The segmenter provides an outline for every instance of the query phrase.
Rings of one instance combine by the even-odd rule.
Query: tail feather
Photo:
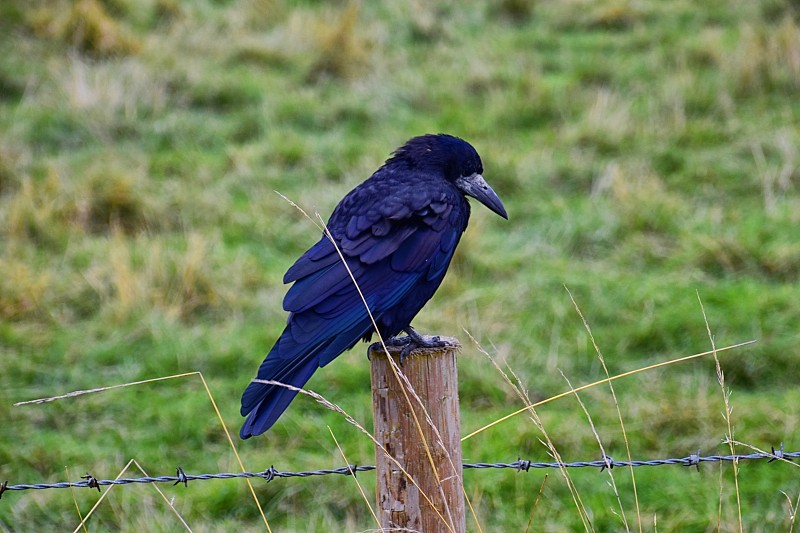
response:
[[[370,320],[350,320],[357,323],[344,332],[334,333],[324,340],[315,342],[296,342],[297,332],[293,330],[294,322],[290,323],[268,354],[258,371],[257,379],[276,381],[299,388],[303,387],[319,366],[324,366],[337,356],[357,343],[372,327]],[[265,432],[274,424],[297,394],[297,391],[280,386],[256,382],[251,382],[242,395],[241,414],[248,417],[240,432],[241,439],[245,439]]]
[[[244,393],[242,400],[242,414],[247,415],[245,401],[249,400],[251,403],[254,398],[261,397],[256,403],[247,409],[249,416],[241,428],[240,437],[246,439],[252,436],[261,434],[268,430],[277,420],[297,394],[298,391],[276,385],[269,385],[252,381]],[[299,388],[303,387],[318,367],[318,358],[312,356],[304,360],[300,366],[295,366],[289,375],[274,378],[274,380]]]

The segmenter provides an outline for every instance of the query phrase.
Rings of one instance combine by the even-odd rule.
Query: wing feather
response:
[[[393,287],[407,287],[406,278],[396,279],[396,272],[412,274],[411,278],[431,280],[439,276],[449,262],[463,226],[453,217],[458,196],[438,195],[433,202],[423,202],[424,195],[416,191],[405,198],[393,196],[379,200],[380,195],[374,195],[376,203],[350,216],[346,216],[347,210],[335,212],[328,224],[330,230],[348,264],[353,275],[365,294],[387,294],[388,300],[394,300],[394,295],[388,295]],[[294,282],[284,300],[284,309],[296,315],[312,309],[318,314],[331,319],[339,316],[350,307],[358,307],[362,305],[349,273],[342,263],[339,254],[327,237],[323,236],[317,243],[295,262],[283,278],[285,282]],[[388,264],[384,267],[380,266],[381,261]],[[381,305],[380,298],[373,303]]]

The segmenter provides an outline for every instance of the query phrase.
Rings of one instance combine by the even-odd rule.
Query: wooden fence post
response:
[[[441,348],[423,348],[412,351],[399,367],[409,383],[399,380],[382,348],[370,350],[374,422],[374,436],[383,448],[376,446],[377,488],[378,513],[382,528],[387,531],[399,529],[406,531],[462,533],[466,531],[462,468],[462,461],[456,355],[460,345],[455,338],[442,338],[453,345]],[[390,348],[389,352],[397,363],[401,348]]]

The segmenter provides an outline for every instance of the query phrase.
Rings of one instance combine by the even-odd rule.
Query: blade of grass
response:
[[[782,495],[783,493],[786,498],[788,503],[790,513],[789,516],[790,521],[789,526],[788,533],[793,533],[795,523],[799,507],[800,509],[800,494],[798,494],[797,502],[793,505],[791,498],[785,492],[781,491]]]
[[[71,494],[78,516],[82,523],[84,522],[84,518],[82,515],[79,504],[78,505],[75,489],[75,487],[71,486],[70,489]],[[71,479],[69,468],[65,465],[66,479]],[[87,528],[83,525],[84,533],[88,533]]]
[[[157,484],[152,484],[152,486],[159,494],[166,503],[175,514],[180,522],[185,527],[187,531],[192,532],[192,530],[180,514],[173,504],[162,491]],[[130,459],[135,465],[142,473],[146,477],[150,477],[149,475],[138,462],[136,459]],[[122,473],[116,477],[118,478],[121,477]]]
[[[750,444],[746,443],[736,440],[734,440],[734,444],[738,446],[746,447],[755,452],[763,454],[774,454],[776,451],[770,452],[766,451],[759,448]],[[770,462],[775,460],[780,461],[786,464],[796,468],[800,468],[800,464],[795,463],[788,459],[781,457],[776,457],[770,460]]]
[[[525,532],[525,533],[529,533],[535,513],[537,507],[544,490],[545,485],[548,479],[549,475],[545,474],[542,481],[539,491],[533,505],[527,526]]]
[[[564,286],[590,338],[607,378],[609,379],[608,384],[616,410],[625,446],[628,462],[632,461],[629,443],[620,407],[615,392],[613,385],[610,379],[610,375],[603,356],[596,342],[591,329],[589,325],[569,288]],[[638,493],[632,464],[629,468],[633,490],[639,532],[642,533],[642,524]],[[629,529],[623,511],[623,518],[627,531]],[[620,509],[622,512],[622,505],[620,500]],[[610,474],[612,469],[608,469]],[[614,488],[616,494],[616,486]],[[617,495],[619,502],[619,495]]]
[[[398,382],[402,381],[407,386],[401,388],[418,431],[430,465],[440,491],[442,482],[441,476],[436,467],[430,447],[424,435],[421,424],[411,401],[409,394],[415,397],[431,428],[438,433],[427,412],[422,402],[393,358],[389,353],[370,308],[342,252],[319,213],[314,213],[324,228],[324,233],[336,250],[362,301],[373,325],[374,330],[388,359],[389,365],[392,369]],[[451,533],[456,529],[454,520],[447,505],[446,499],[442,496],[442,501],[445,505],[450,522],[445,524]],[[449,459],[450,454],[441,441],[439,436],[439,444]],[[450,458],[451,466],[455,469]]]
[[[14,407],[33,404],[40,404],[54,401],[69,398],[111,390],[167,380],[191,376],[199,372],[188,372],[185,373],[137,381],[114,385],[84,390],[77,390],[61,395],[24,401],[13,403]]]
[[[80,523],[72,532],[77,533],[81,528],[86,529],[85,524],[88,519],[116,485],[110,485],[108,488],[95,503],[85,517],[83,517]],[[192,530],[171,502],[156,484],[152,484],[152,487],[160,494],[162,498],[167,504],[187,531],[192,532]],[[131,458],[114,479],[120,479],[133,463],[144,476],[149,477],[149,475],[134,458]]]
[[[405,376],[389,353],[368,303],[341,250],[320,214],[315,212],[316,220],[312,219],[303,208],[279,192],[274,191],[323,232],[334,247],[364,305],[373,326],[374,331],[387,357],[396,378],[408,386],[401,389],[408,404],[423,443],[429,461],[436,477],[437,483],[441,484],[439,473],[435,471],[435,464],[428,444],[425,439],[420,422],[413,407],[407,391],[416,397],[418,403],[427,417],[427,412]]]
[[[444,517],[438,511],[429,497],[419,486],[416,481],[405,469],[386,449],[379,441],[356,420],[339,406],[328,400],[320,394],[312,390],[299,388],[285,383],[269,380],[254,379],[253,382],[279,386],[289,389],[308,396],[327,408],[342,415],[346,421],[355,427],[375,444],[386,456],[391,461],[392,461],[411,483],[415,485],[423,497],[434,510],[440,518],[445,526],[448,525]]]
[[[722,392],[725,411],[724,412],[724,417],[727,427],[726,439],[729,446],[731,455],[736,455],[733,434],[733,429],[731,420],[732,408],[729,402],[731,391],[726,389],[724,376],[719,359],[717,356],[716,344],[713,336],[710,327],[703,303],[698,290],[696,293],[705,324],[708,337],[712,347],[718,381]],[[738,475],[738,462],[735,458],[732,462],[736,497],[739,532],[743,533],[743,524]]]
[[[597,442],[601,452],[601,456],[604,458],[608,457],[605,448],[593,422],[593,420],[589,412],[584,403],[581,399],[579,394],[575,391],[574,395],[587,418],[592,432]],[[613,469],[610,467],[605,469],[608,473],[611,487],[617,499],[620,511],[620,516],[624,525],[626,532],[630,532],[630,530],[618,490],[613,475]],[[571,383],[565,374],[561,372],[562,377],[564,378],[570,388],[572,388]]]
[[[226,437],[233,452],[237,460],[237,462],[242,472],[246,471],[237,449],[232,439],[229,431],[219,410],[209,387],[201,372],[197,372],[197,373],[201,380],[225,433]],[[248,478],[246,481],[252,497],[256,504],[267,531],[271,533],[271,529],[265,515],[251,482]]]
[[[358,480],[354,471],[352,471],[351,476],[356,484],[361,495],[365,502],[379,529],[381,528],[381,524],[360,483]],[[349,465],[350,463],[345,455],[343,450],[340,445],[338,440],[329,425],[327,427],[336,445],[344,462],[344,464]]]
[[[185,373],[144,380],[86,390],[73,391],[62,395],[19,402],[12,405],[17,406],[45,403],[61,399],[71,398],[87,394],[91,394],[116,389],[173,379],[187,377],[197,375],[200,379],[211,402],[212,406],[223,429],[227,439],[242,472],[247,472],[230,435],[230,433],[219,410],[209,387],[202,373],[198,371]],[[251,495],[257,506],[267,531],[271,533],[271,529],[252,485],[250,479],[246,479]]]
[[[658,363],[626,372],[576,388],[575,391],[579,392],[606,383],[643,372],[662,367],[698,358],[712,354],[749,345],[758,341],[752,340],[721,348],[719,348],[715,351],[708,351]],[[462,438],[462,442],[471,438],[494,426],[529,410],[529,407],[525,407],[504,416],[483,427],[476,430]],[[531,405],[531,407],[538,407],[564,397],[571,395],[573,391],[566,391],[564,392]]]
[[[389,353],[370,308],[342,252],[319,213],[315,213],[316,220],[312,219],[301,207],[276,190],[275,192],[279,195],[324,233],[334,247],[364,305],[374,329],[396,379],[407,386],[401,388],[422,441],[430,465],[441,492],[442,478],[436,467],[430,447],[426,440],[419,420],[411,402],[411,397],[414,397],[423,413],[427,422],[437,437],[437,443],[444,452],[450,464],[454,476],[458,477],[463,493],[475,520],[478,528],[482,531],[476,515],[466,492],[463,487],[463,471],[455,466],[449,453],[443,443],[437,428],[433,423],[422,401],[416,393],[406,377]],[[452,532],[455,526],[445,498],[441,498],[451,521],[447,526]]]
[[[507,383],[515,392],[524,404],[529,407],[531,419],[542,434],[545,440],[538,439],[548,450],[548,454],[552,457],[561,465],[563,461],[554,443],[545,429],[543,424],[532,404],[526,390],[513,382],[496,361],[472,334],[467,329],[463,330],[475,344],[480,352],[485,355]],[[559,470],[565,482],[584,526],[585,530],[594,530],[591,520],[580,495],[566,467],[560,465]],[[509,368],[516,381],[521,384],[519,377]]]

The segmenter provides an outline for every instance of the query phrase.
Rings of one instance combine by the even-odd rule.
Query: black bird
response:
[[[415,137],[393,153],[381,168],[345,196],[333,211],[327,226],[336,246],[325,235],[290,267],[284,277],[284,283],[295,282],[284,298],[283,307],[289,314],[286,327],[258,370],[257,379],[272,380],[302,388],[317,368],[326,365],[361,339],[369,340],[375,330],[364,303],[336,249],[340,250],[368,305],[382,338],[413,346],[428,345],[432,342],[414,331],[410,323],[442,282],[461,236],[467,226],[471,208],[465,196],[471,196],[502,217],[508,219],[503,203],[482,177],[482,162],[476,150],[467,142],[454,136],[440,134]],[[241,414],[248,417],[239,434],[244,439],[265,432],[273,425],[297,393],[284,387],[251,382],[242,396]],[[394,339],[403,330],[409,337]]]

